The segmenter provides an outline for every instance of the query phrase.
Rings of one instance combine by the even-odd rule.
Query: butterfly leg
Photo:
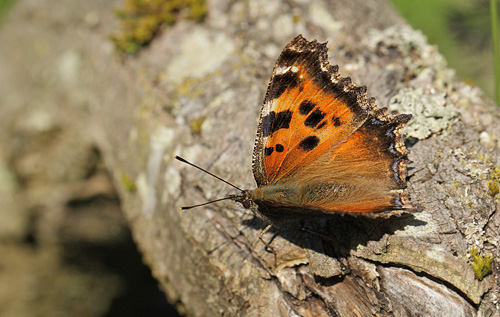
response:
[[[258,236],[259,238],[266,247],[272,252],[274,256],[274,261],[276,267],[277,261],[277,257],[276,253],[274,249],[269,243],[264,240],[263,236],[272,226],[273,225],[269,225],[259,232]]]

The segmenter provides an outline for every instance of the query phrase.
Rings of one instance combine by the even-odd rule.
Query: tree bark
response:
[[[111,9],[121,3],[43,0],[38,2],[20,2],[11,13],[0,33],[0,86],[2,141],[5,160],[18,170],[15,137],[26,125],[33,131],[48,124],[85,143],[85,151],[78,155],[79,141],[66,143],[66,150],[80,159],[89,153],[89,143],[99,149],[118,193],[138,247],[168,296],[181,311],[194,316],[233,315],[269,316],[286,315],[350,315],[499,316],[497,263],[500,219],[498,185],[500,181],[500,121],[498,108],[477,89],[458,81],[436,49],[418,32],[410,28],[384,0],[357,1],[208,1],[208,17],[201,23],[182,20],[157,32],[151,44],[132,56],[117,55],[108,37],[118,29]],[[328,41],[330,63],[339,65],[342,76],[350,76],[355,84],[368,86],[368,94],[377,98],[378,104],[403,113],[412,113],[415,119],[408,129],[409,167],[408,192],[421,211],[411,216],[386,219],[339,217],[309,221],[304,225],[320,235],[295,227],[275,228],[264,235],[276,252],[277,262],[256,235],[266,225],[231,201],[182,212],[179,208],[232,194],[232,188],[173,159],[178,154],[243,188],[253,188],[251,156],[261,103],[275,61],[284,45],[299,33],[309,40]],[[474,274],[470,252],[475,248],[481,257],[493,255],[493,272],[480,281]]]

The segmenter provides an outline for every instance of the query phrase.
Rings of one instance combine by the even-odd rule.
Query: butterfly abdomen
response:
[[[405,206],[403,202],[399,203],[393,201],[395,197],[400,197],[390,192],[382,193],[376,186],[372,186],[372,190],[366,190],[366,186],[361,186],[351,183],[321,182],[308,182],[303,184],[292,183],[284,185],[269,185],[263,186],[249,192],[252,200],[258,207],[258,211],[254,211],[274,221],[292,220],[306,216],[331,214],[340,213],[362,214],[374,212],[380,212],[393,210],[404,209]]]
[[[269,185],[260,187],[250,192],[253,202],[256,206],[252,210],[257,216],[273,224],[301,219],[314,214],[322,214],[321,210],[309,210],[303,203],[303,198],[304,188],[298,184],[292,184],[288,185]]]

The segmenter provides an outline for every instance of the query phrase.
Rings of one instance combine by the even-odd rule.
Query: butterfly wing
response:
[[[259,188],[268,188],[261,200],[276,204],[275,197],[284,195],[279,191],[288,186],[296,189],[294,201],[288,201],[289,206],[329,212],[344,212],[365,213],[411,207],[402,190],[405,186],[406,168],[406,153],[401,130],[411,117],[410,115],[390,116],[376,106],[374,100],[366,98],[366,88],[356,86],[338,73],[338,67],[328,64],[326,43],[309,42],[299,35],[285,47],[275,66],[262,109],[253,158],[253,172]],[[279,205],[288,204],[280,200]]]

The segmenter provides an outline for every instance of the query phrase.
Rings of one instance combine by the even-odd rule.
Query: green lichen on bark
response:
[[[150,43],[157,32],[162,25],[172,26],[179,18],[183,18],[199,22],[203,21],[207,13],[207,4],[205,0],[127,0],[124,7],[115,11],[115,15],[120,21],[120,31],[112,35],[111,39],[114,43],[117,51],[128,53],[135,53],[142,47]]]
[[[126,174],[122,172],[121,175],[121,182],[125,189],[129,192],[134,192],[137,190],[137,186],[136,185],[130,177]]]

